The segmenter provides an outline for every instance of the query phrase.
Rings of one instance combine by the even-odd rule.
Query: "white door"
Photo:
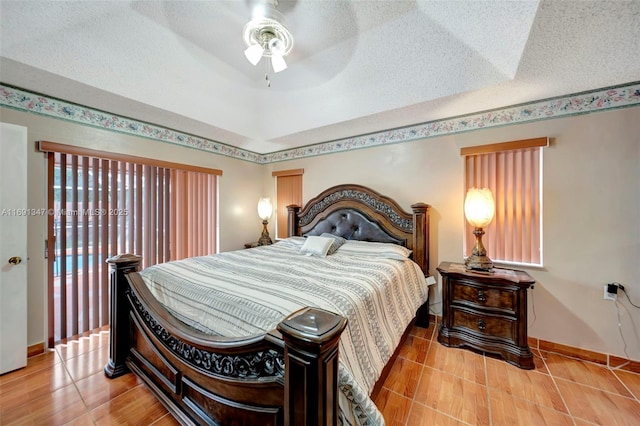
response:
[[[26,366],[27,356],[27,215],[31,212],[27,211],[27,131],[25,127],[0,122],[0,374]]]

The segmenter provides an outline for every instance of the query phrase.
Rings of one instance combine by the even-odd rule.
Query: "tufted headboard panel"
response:
[[[288,236],[302,236],[319,235],[326,232],[340,236],[347,239],[393,243],[405,246],[413,251],[413,259],[427,274],[429,267],[429,237],[428,204],[418,203],[412,205],[413,214],[406,212],[392,199],[361,185],[349,184],[336,186],[326,190],[308,202],[303,209],[296,205],[288,206]]]
[[[326,218],[320,219],[312,229],[302,235],[304,236],[315,235],[320,235],[324,233],[334,234],[349,240],[373,241],[393,243],[406,246],[408,242],[406,239],[400,239],[386,232],[379,224],[367,217],[362,213],[354,209],[340,209],[329,214]]]

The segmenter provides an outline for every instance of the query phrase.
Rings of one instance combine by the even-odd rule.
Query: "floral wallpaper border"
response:
[[[405,127],[265,154],[260,154],[153,124],[143,122],[0,84],[0,106],[44,115],[95,127],[151,139],[185,146],[256,163],[264,164],[376,146],[398,143],[499,126],[509,125],[633,106],[640,106],[640,81],[628,84],[523,104],[446,119],[437,120]]]
[[[260,154],[196,136],[148,123],[79,105],[12,87],[0,84],[0,105],[18,110],[34,113],[103,129],[175,144],[262,164],[264,156]]]

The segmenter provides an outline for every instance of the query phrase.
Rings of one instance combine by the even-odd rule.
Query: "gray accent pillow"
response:
[[[327,238],[331,238],[334,240],[332,244],[327,253],[327,255],[330,255],[336,252],[338,248],[344,244],[347,240],[339,236],[328,233],[323,233],[319,236]]]

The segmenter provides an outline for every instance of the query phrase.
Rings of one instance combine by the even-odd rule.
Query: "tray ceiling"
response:
[[[254,67],[243,56],[242,28],[250,18],[253,1],[4,1],[0,2],[0,81],[64,100],[185,132],[258,153],[267,153],[404,126],[640,80],[640,1],[318,1],[279,1],[278,5],[295,40],[286,71],[270,75],[271,87],[265,84],[265,60]]]

